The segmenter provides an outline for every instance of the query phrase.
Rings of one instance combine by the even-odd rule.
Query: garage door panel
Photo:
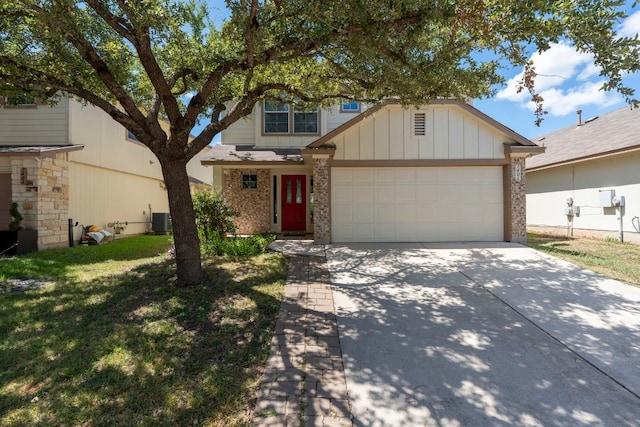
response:
[[[415,168],[416,178],[416,182],[423,184],[433,184],[437,183],[438,172],[434,168]]]
[[[375,168],[375,183],[389,183],[393,184],[395,181],[395,173],[394,168]]]
[[[337,242],[361,242],[469,241],[503,241],[503,196],[501,167],[462,167],[458,168],[426,167],[422,168],[332,168],[332,241]],[[334,176],[338,176],[340,185],[337,189]]]
[[[374,206],[370,204],[366,204],[364,205],[359,205],[354,208],[354,214],[353,218],[355,222],[360,223],[374,223]]]
[[[380,225],[384,223],[393,223],[395,220],[395,207],[392,203],[387,205],[379,205],[374,208],[374,222]]]
[[[416,181],[416,170],[413,168],[402,168],[396,170],[396,182],[401,183],[415,183]]]
[[[347,203],[351,204],[354,200],[353,193],[353,188],[345,185],[332,185],[332,198],[335,202],[342,203]]]
[[[370,168],[357,168],[359,169],[355,169],[354,174],[356,183],[373,183],[375,182],[374,175],[374,169]]]
[[[395,201],[400,203],[407,202],[412,202],[412,203],[416,201],[416,191],[415,186],[404,185],[396,188],[395,195]]]
[[[354,180],[353,175],[354,170],[347,168],[333,168],[332,171],[332,180],[333,184],[347,183],[351,184]]]
[[[382,187],[375,188],[375,202],[383,204],[386,203],[393,203],[395,196],[395,191],[394,187],[386,186]]]
[[[359,186],[355,195],[355,201],[361,203],[369,203],[374,202],[375,199],[374,194],[374,190],[373,186]]]

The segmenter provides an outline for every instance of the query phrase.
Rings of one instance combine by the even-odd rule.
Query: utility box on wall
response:
[[[615,194],[615,190],[599,190],[599,201],[600,207],[606,208],[609,207],[613,207],[615,206],[614,201]]]
[[[152,229],[155,233],[159,234],[168,233],[172,231],[172,226],[170,217],[169,213],[152,213]]]

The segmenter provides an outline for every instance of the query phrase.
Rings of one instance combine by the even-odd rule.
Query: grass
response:
[[[601,240],[585,238],[573,238],[563,236],[529,233],[527,242],[528,246],[586,268],[611,278],[636,286],[640,286],[640,246],[628,243],[622,243],[614,239]]]
[[[22,293],[0,293],[0,426],[84,425],[89,426],[135,425],[140,426],[243,426],[251,424],[250,417],[280,302],[286,270],[284,257],[270,254],[241,259],[205,257],[203,263],[207,276],[206,282],[186,289],[173,286],[175,271],[173,263],[165,254],[171,243],[163,236],[145,236],[118,240],[104,245],[45,251],[11,259],[0,259],[0,274],[6,278],[37,278],[55,281],[54,285]]]

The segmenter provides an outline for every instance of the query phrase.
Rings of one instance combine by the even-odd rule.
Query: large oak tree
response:
[[[629,99],[634,93],[623,85],[624,74],[640,69],[638,39],[617,37],[613,30],[624,16],[624,2],[609,0],[534,0],[530,1],[488,0],[227,0],[230,16],[219,29],[212,25],[206,7],[193,1],[153,0],[3,0],[0,5],[0,93],[29,92],[55,101],[58,96],[73,96],[99,107],[129,130],[157,156],[163,170],[173,222],[178,280],[183,286],[201,281],[202,273],[199,245],[186,170],[187,162],[212,141],[213,137],[249,113],[261,99],[272,98],[309,105],[326,103],[338,97],[375,101],[392,95],[405,104],[422,103],[440,96],[473,98],[490,95],[492,88],[501,83],[501,67],[527,66],[521,89],[532,91],[534,101],[541,102],[534,89],[535,70],[526,64],[532,50],[545,50],[554,42],[567,39],[581,52],[590,52],[606,81],[604,90],[617,90]],[[199,120],[207,124],[194,139],[188,137]],[[159,123],[163,119],[171,125],[166,133]]]

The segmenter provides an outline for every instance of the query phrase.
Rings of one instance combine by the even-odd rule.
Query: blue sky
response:
[[[625,106],[625,100],[617,93],[600,91],[602,80],[599,75],[599,71],[593,64],[592,58],[587,54],[581,54],[565,43],[553,44],[549,50],[540,54],[534,54],[531,58],[535,65],[538,76],[536,80],[536,88],[544,100],[543,104],[547,114],[540,126],[535,126],[534,105],[530,102],[527,92],[518,94],[515,87],[522,70],[518,69],[506,70],[503,74],[508,81],[505,87],[499,88],[495,96],[485,99],[474,100],[473,105],[486,114],[524,136],[531,139],[571,125],[576,124],[576,110],[582,110],[582,118],[585,120]],[[620,24],[617,30],[620,35],[633,36],[640,33],[640,9],[632,9],[633,0],[627,0],[627,11],[630,16]],[[207,0],[214,23],[219,26],[228,15],[224,0]],[[640,100],[640,74],[636,74],[625,77],[625,83],[636,91],[635,98]],[[214,139],[214,143],[219,142],[219,136]]]

